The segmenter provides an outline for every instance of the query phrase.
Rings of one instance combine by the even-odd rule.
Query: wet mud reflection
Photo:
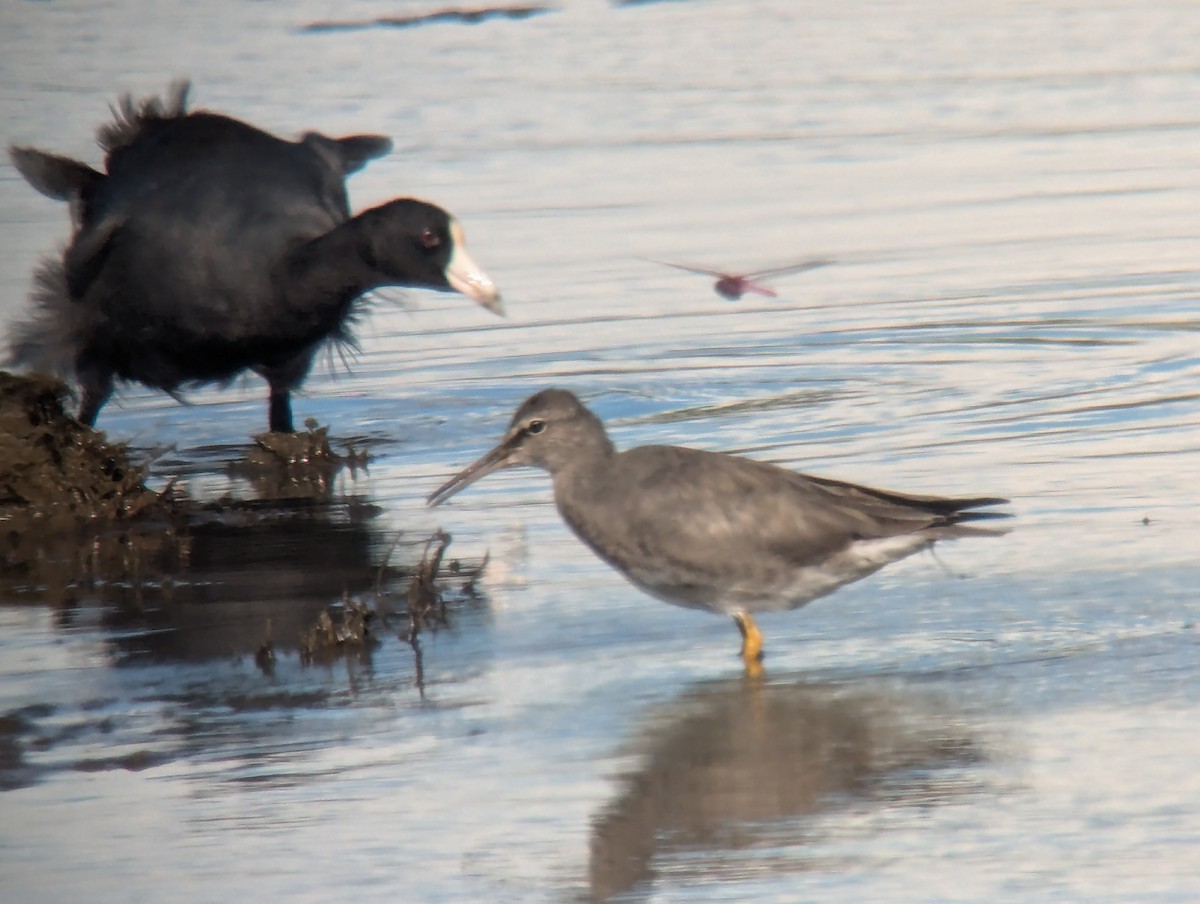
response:
[[[99,638],[83,682],[49,672],[36,703],[0,713],[0,791],[32,785],[60,772],[137,771],[173,762],[235,761],[227,770],[229,781],[264,781],[263,768],[283,782],[298,781],[287,762],[337,744],[347,724],[372,717],[369,698],[386,700],[389,709],[405,698],[420,706],[425,700],[421,638],[453,626],[456,614],[482,601],[473,591],[481,567],[469,568],[445,557],[451,538],[440,532],[425,540],[383,535],[367,515],[358,517],[361,500],[337,498],[329,502],[245,505],[254,517],[190,523],[173,538],[176,556],[166,571],[145,575],[102,573],[85,589],[86,602],[61,602],[52,609],[54,626],[65,635]],[[403,649],[382,676],[376,675],[373,656],[384,644]],[[142,541],[125,533],[119,542],[131,547]]]
[[[81,525],[127,520],[156,513],[158,497],[143,485],[144,470],[130,463],[123,446],[107,443],[103,433],[85,427],[64,412],[63,404],[68,388],[58,380],[40,376],[24,377],[0,371],[0,514],[9,543],[19,542],[21,534],[58,534]]]
[[[678,701],[633,743],[642,758],[637,770],[623,779],[621,792],[596,818],[592,827],[589,886],[593,901],[651,894],[657,876],[669,869],[674,881],[703,881],[738,851],[748,855],[740,860],[746,869],[793,871],[804,867],[780,851],[816,838],[811,817],[865,800],[927,805],[962,794],[971,787],[961,770],[986,759],[980,743],[958,716],[948,713],[939,700],[899,689],[849,687],[827,684],[776,685],[742,679],[703,687]]]
[[[328,438],[328,427],[320,427],[314,419],[306,421],[306,430],[294,433],[266,433],[258,435],[244,457],[229,463],[230,474],[249,482],[259,498],[294,498],[327,497],[332,491],[332,480],[345,466],[353,470],[366,465],[367,456],[350,447],[343,456],[333,450]]]
[[[277,654],[301,653],[305,661],[326,661],[344,653],[369,654],[376,633],[384,629],[410,644],[424,627],[435,630],[447,622],[443,591],[472,598],[481,563],[465,564],[443,557],[451,538],[389,535],[373,522],[379,511],[361,496],[320,500],[253,501],[202,506],[166,531],[140,525],[99,534],[81,551],[70,537],[58,543],[42,538],[23,561],[9,557],[0,569],[0,593],[9,598],[55,603],[59,627],[70,628],[80,611],[101,606],[101,624],[112,633],[111,646],[118,663],[134,660],[203,660],[252,656],[265,668]]]
[[[309,421],[306,433],[261,435],[229,470],[249,487],[251,498],[190,499],[171,484],[157,494],[143,484],[146,468],[136,465],[123,448],[64,414],[65,386],[51,379],[0,375],[0,599],[55,605],[61,628],[73,625],[77,606],[100,607],[102,624],[113,632],[117,661],[133,658],[196,660],[253,655],[260,667],[269,671],[277,651],[299,651],[309,660],[324,660],[347,651],[365,653],[375,644],[369,622],[401,617],[400,638],[413,644],[421,626],[445,621],[442,580],[455,580],[471,591],[478,573],[444,557],[451,537],[440,532],[428,540],[383,531],[375,522],[382,510],[363,495],[334,493],[333,476],[343,468],[364,466],[365,456],[351,448],[345,456],[332,451],[325,428]]]
[[[211,521],[194,520],[179,529],[166,566],[116,583],[104,576],[96,589],[110,608],[105,625],[119,631],[114,643],[122,656],[198,660],[255,653],[268,640],[281,650],[298,650],[301,637],[333,602],[375,591],[387,592],[400,577],[394,570],[381,570],[376,554],[383,541],[369,520],[362,520],[363,499],[346,498],[328,503],[244,505],[214,515]]]

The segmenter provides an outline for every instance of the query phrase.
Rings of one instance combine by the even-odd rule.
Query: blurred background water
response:
[[[182,599],[127,605],[127,588],[85,588],[70,606],[0,600],[0,878],[12,900],[224,900],[251,890],[263,898],[435,901],[638,900],[1183,900],[1200,896],[1196,587],[1200,582],[1200,316],[1198,312],[1200,9],[1183,0],[811,2],[804,0],[561,1],[529,15],[377,24],[444,9],[428,2],[15,2],[0,10],[0,102],[5,138],[99,163],[92,133],[120,93],[152,94],[189,75],[195,102],[284,134],[388,132],[397,149],[350,180],[356,209],[405,193],[435,199],[461,219],[473,253],[506,293],[504,322],[455,296],[389,291],[375,299],[356,360],[314,372],[294,407],[371,452],[369,468],[338,475],[323,516],[271,532],[209,537],[212,560]],[[544,474],[505,471],[431,513],[423,496],[496,440],[518,402],[546,384],[573,388],[608,422],[618,445],[668,442],[743,453],[820,474],[916,492],[1009,495],[1018,519],[1007,538],[945,545],[799,611],[766,617],[768,682],[743,684],[730,623],[649,600],[592,557],[557,520]],[[397,530],[414,539],[442,526],[463,558],[492,557],[480,596],[415,652],[393,636],[369,658],[313,667],[285,648],[270,676],[250,656],[266,619],[306,618],[367,580]],[[254,497],[259,488],[226,468],[265,425],[265,387],[250,379],[177,401],[131,386],[106,408],[98,426],[151,459],[152,487],[176,480],[197,498]],[[67,237],[66,209],[32,191],[6,161],[0,169],[0,323],[20,316],[35,262]],[[775,282],[781,298],[724,302],[703,278],[655,265],[647,257],[751,271],[812,256],[836,264]]]

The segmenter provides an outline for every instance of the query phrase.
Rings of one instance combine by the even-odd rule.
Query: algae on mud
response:
[[[331,495],[334,476],[345,467],[353,473],[367,465],[369,455],[348,443],[344,456],[335,452],[328,439],[328,426],[320,426],[314,418],[305,420],[305,430],[292,433],[269,432],[255,435],[244,457],[229,464],[230,473],[249,482],[258,496],[275,500],[312,498]]]
[[[103,433],[86,427],[64,412],[63,401],[69,391],[61,381],[37,375],[20,376],[0,371],[0,587],[8,598],[32,598],[39,602],[65,602],[74,599],[78,586],[108,575],[128,575],[168,567],[163,558],[174,558],[178,547],[171,494],[153,492],[144,485],[144,469],[132,463],[122,445],[109,443]]]
[[[159,507],[161,498],[143,486],[144,470],[130,463],[123,446],[109,443],[103,433],[87,427],[65,413],[62,402],[69,390],[61,381],[39,375],[19,376],[0,370],[0,512],[11,531],[15,525],[34,527],[39,521],[59,530],[70,525],[129,519]]]
[[[84,602],[103,606],[102,619],[121,633],[112,646],[116,656],[191,660],[250,654],[268,664],[277,650],[294,650],[310,662],[356,651],[367,655],[375,642],[366,625],[378,616],[406,620],[395,634],[408,643],[427,621],[434,630],[447,622],[442,593],[446,581],[461,581],[467,598],[480,571],[442,560],[450,538],[439,531],[423,542],[385,534],[373,522],[383,511],[363,496],[335,493],[332,477],[340,468],[362,466],[366,456],[351,449],[345,457],[331,451],[326,429],[310,421],[307,433],[257,436],[247,455],[229,468],[247,477],[254,498],[191,499],[165,474],[166,489],[158,493],[144,486],[148,467],[134,463],[125,449],[64,413],[65,385],[46,377],[0,374],[0,601],[70,606]],[[402,545],[420,561],[391,564],[392,557]]]

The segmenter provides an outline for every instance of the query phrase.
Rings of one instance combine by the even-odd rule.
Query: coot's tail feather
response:
[[[136,102],[131,94],[124,94],[115,105],[109,105],[114,120],[99,127],[96,140],[106,153],[111,154],[133,143],[148,122],[176,118],[186,114],[191,82],[185,79],[173,81],[164,96],[149,96]]]
[[[69,380],[74,377],[74,359],[92,328],[91,322],[96,315],[86,306],[72,303],[68,291],[65,271],[60,257],[48,257],[41,262],[34,272],[29,316],[12,325],[6,365],[55,376]]]

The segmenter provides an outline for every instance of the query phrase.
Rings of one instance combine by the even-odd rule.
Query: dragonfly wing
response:
[[[818,268],[833,263],[830,259],[813,259],[806,261],[786,266],[759,271],[747,275],[747,278],[758,279],[802,272]]]
[[[697,266],[670,262],[647,258],[648,261],[662,265],[690,272],[707,275],[719,278],[723,278],[729,275],[720,271]]]

